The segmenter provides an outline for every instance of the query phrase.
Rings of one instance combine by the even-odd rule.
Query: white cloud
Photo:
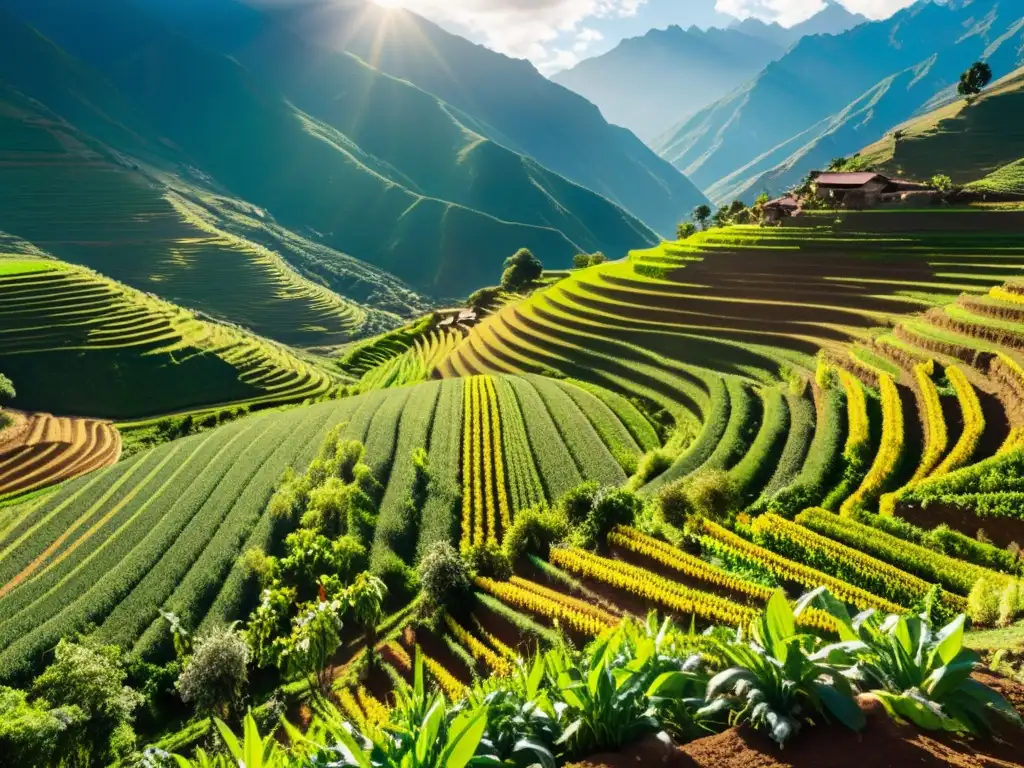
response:
[[[739,18],[754,17],[768,22],[775,21],[785,26],[790,26],[808,19],[825,7],[825,0],[717,0],[716,10]],[[911,4],[916,0],[841,0],[841,4],[849,10],[875,19],[886,18],[902,8]]]
[[[531,59],[543,72],[553,72],[573,65],[592,43],[604,38],[599,31],[581,26],[589,19],[611,19],[635,16],[646,0],[387,0],[387,5],[399,5],[464,31],[494,50],[512,56]]]

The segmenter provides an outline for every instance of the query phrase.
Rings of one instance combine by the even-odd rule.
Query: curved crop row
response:
[[[462,495],[458,482],[463,431],[463,400],[467,381],[461,378],[441,381],[441,388],[429,441],[428,462],[431,479],[427,499],[422,510],[419,536],[415,553],[418,560],[437,541],[453,541],[458,538],[459,518],[458,506]]]
[[[528,438],[539,476],[545,487],[547,501],[554,501],[573,488],[577,487],[583,480],[573,458],[540,395],[530,382],[520,377],[509,377],[508,381],[515,393],[525,425]]]
[[[985,421],[980,402],[973,386],[959,367],[949,366],[945,369],[948,380],[953,387],[963,416],[963,431],[958,441],[948,455],[934,471],[932,476],[941,476],[966,464],[976,452],[978,444],[985,430]]]
[[[591,392],[567,382],[555,381],[556,385],[568,395],[586,417],[625,473],[630,476],[634,471],[641,452],[639,447],[629,431],[619,419],[615,412]]]
[[[743,458],[729,472],[743,498],[748,500],[757,496],[761,490],[762,484],[775,470],[789,430],[790,422],[790,414],[787,400],[780,387],[762,389],[763,414],[760,429]]]
[[[841,505],[847,498],[863,481],[868,468],[872,448],[871,444],[869,422],[864,386],[855,376],[842,368],[836,368],[846,398],[847,434],[842,456],[844,467],[843,475],[838,485],[832,489],[821,505],[833,510]]]
[[[752,529],[757,542],[777,553],[809,565],[907,608],[911,608],[928,595],[931,584],[896,567],[818,534],[803,526],[768,513],[754,520]],[[952,614],[965,611],[966,599],[943,590],[939,598],[941,604]]]
[[[565,383],[591,393],[606,405],[615,415],[620,422],[628,431],[641,452],[653,451],[661,445],[658,436],[651,424],[636,407],[633,403],[621,395],[608,389],[587,382],[573,379]]]
[[[729,421],[720,441],[712,454],[702,468],[710,470],[728,470],[734,467],[746,454],[757,433],[764,414],[759,411],[760,401],[748,386],[738,379],[729,379],[726,385],[729,391],[730,409]]]
[[[788,405],[786,437],[777,465],[762,492],[761,498],[767,500],[792,482],[799,474],[808,457],[808,452],[815,433],[815,419],[816,415],[813,402],[806,397],[790,394],[786,398]]]
[[[572,597],[562,592],[545,587],[540,584],[513,575],[508,582],[513,585],[532,592],[548,599],[561,603],[569,608],[584,614],[589,615],[605,623],[614,624],[619,620],[615,615],[584,600]]]
[[[940,553],[930,548],[906,541],[883,531],[850,518],[839,516],[822,509],[807,509],[796,518],[796,522],[823,536],[879,559],[908,573],[930,582],[936,582],[952,592],[966,596],[979,578],[1006,580],[1007,576]]]
[[[711,551],[720,553],[766,570],[780,580],[791,581],[809,589],[825,586],[837,599],[863,610],[872,608],[887,613],[903,613],[903,607],[870,591],[772,551],[749,541],[710,520],[703,519],[701,544]]]
[[[505,377],[497,377],[496,381],[498,409],[502,425],[502,437],[506,471],[511,497],[510,501],[512,514],[544,502],[544,488],[537,471],[523,421],[523,417],[511,386]]]
[[[879,450],[872,465],[859,488],[841,504],[842,514],[852,514],[877,499],[898,469],[903,456],[905,435],[901,400],[897,386],[887,374],[882,374],[879,378],[882,406],[882,431]]]
[[[453,619],[450,615],[445,614],[445,623],[461,645],[467,649],[471,656],[476,660],[483,663],[501,677],[510,674],[512,670],[512,666],[507,659],[503,658],[489,648],[471,633]]]
[[[551,562],[559,567],[617,588],[666,608],[681,615],[689,615],[713,622],[721,622],[733,626],[745,626],[757,615],[754,610],[708,592],[688,588],[640,568],[617,561],[605,559],[579,549],[556,548],[551,551]]]
[[[548,599],[530,590],[526,590],[506,582],[501,582],[479,576],[475,581],[476,586],[502,601],[550,619],[563,621],[572,629],[586,635],[595,636],[614,625],[597,619],[590,615],[572,609],[561,602]]]
[[[934,361],[930,360],[928,362],[915,365],[913,371],[916,388],[921,400],[925,439],[924,451],[917,469],[910,482],[914,482],[920,480],[930,475],[942,459],[948,444],[948,434],[938,390],[932,378],[934,370]]]

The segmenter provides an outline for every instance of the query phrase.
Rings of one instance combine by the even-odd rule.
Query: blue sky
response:
[[[569,67],[582,59],[607,51],[624,38],[643,34],[651,28],[663,28],[669,25],[725,26],[731,19],[753,16],[769,21],[777,21],[788,26],[810,17],[824,6],[824,0],[376,0],[380,5],[404,7],[428,17],[453,31],[508,55],[530,59],[545,75]],[[885,18],[914,0],[839,0],[850,9],[873,18]]]

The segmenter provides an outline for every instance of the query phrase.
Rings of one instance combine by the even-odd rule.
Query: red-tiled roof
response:
[[[792,195],[787,195],[767,202],[764,207],[796,208],[800,206],[800,202]]]
[[[842,186],[859,187],[877,179],[887,181],[886,177],[879,174],[870,172],[848,173],[836,172],[838,173],[822,173],[813,181],[820,186]]]

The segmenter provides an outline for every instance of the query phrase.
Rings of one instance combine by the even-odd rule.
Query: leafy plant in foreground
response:
[[[752,624],[752,638],[747,640],[739,632],[734,640],[720,641],[715,649],[731,666],[710,679],[706,693],[707,705],[699,714],[709,715],[729,710],[732,725],[747,724],[764,731],[782,747],[797,734],[805,721],[819,715],[832,717],[848,728],[858,731],[864,727],[865,719],[854,698],[853,690],[840,668],[828,663],[833,646],[820,647],[821,641],[813,636],[797,634],[794,612],[781,590],[776,590],[760,618]]]

